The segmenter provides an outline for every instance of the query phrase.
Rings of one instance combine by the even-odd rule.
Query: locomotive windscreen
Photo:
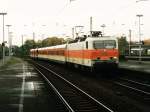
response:
[[[116,48],[116,41],[114,40],[102,40],[100,41],[94,41],[93,43],[93,47],[96,49],[101,49],[105,48],[109,49]]]

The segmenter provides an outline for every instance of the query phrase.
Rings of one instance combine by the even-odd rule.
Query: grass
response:
[[[7,67],[12,65],[15,64],[23,62],[21,59],[14,57],[9,57],[11,58],[7,60],[4,65],[3,64],[0,68],[1,69],[7,68]]]

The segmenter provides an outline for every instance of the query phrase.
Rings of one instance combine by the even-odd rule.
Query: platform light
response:
[[[141,27],[140,18],[144,16],[142,14],[138,14],[136,15],[139,19],[139,43],[141,43],[141,28],[140,25]],[[141,63],[141,44],[139,44],[139,63]]]

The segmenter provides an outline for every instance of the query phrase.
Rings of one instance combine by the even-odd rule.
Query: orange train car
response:
[[[80,38],[75,41],[69,42],[65,44],[48,47],[39,48],[33,49],[30,50],[30,55],[32,58],[45,59],[61,63],[66,64],[72,65],[76,67],[80,67],[84,68],[85,67],[90,68],[91,72],[92,71],[95,69],[99,69],[105,66],[105,68],[110,67],[117,67],[118,65],[119,60],[118,41],[116,37],[104,36],[101,37],[97,36],[91,36],[93,37],[84,38]]]

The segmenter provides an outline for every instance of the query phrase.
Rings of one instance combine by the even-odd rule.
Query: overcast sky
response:
[[[10,28],[10,32],[12,32],[13,40],[13,44],[21,44],[21,35],[24,35],[24,39],[29,39],[26,37],[32,37],[32,32],[35,32],[36,39],[42,39],[42,37],[53,36],[71,36],[71,27],[79,25],[85,26],[83,30],[86,34],[89,30],[89,26],[90,16],[94,17],[93,18],[93,30],[102,30],[101,25],[105,24],[106,26],[104,30],[106,35],[114,35],[118,36],[123,34],[127,36],[129,35],[129,29],[133,30],[132,31],[132,40],[138,40],[138,18],[135,16],[138,14],[143,14],[143,17],[141,19],[141,27],[142,39],[146,39],[150,38],[150,21],[149,23],[150,17],[150,1],[146,0],[140,2],[136,2],[136,0],[75,0],[71,2],[68,0],[0,0],[0,12],[7,12],[7,15],[5,17],[5,25],[9,24],[13,25]],[[0,16],[0,44],[2,41],[2,16]],[[5,26],[5,40],[7,40],[7,29]]]

